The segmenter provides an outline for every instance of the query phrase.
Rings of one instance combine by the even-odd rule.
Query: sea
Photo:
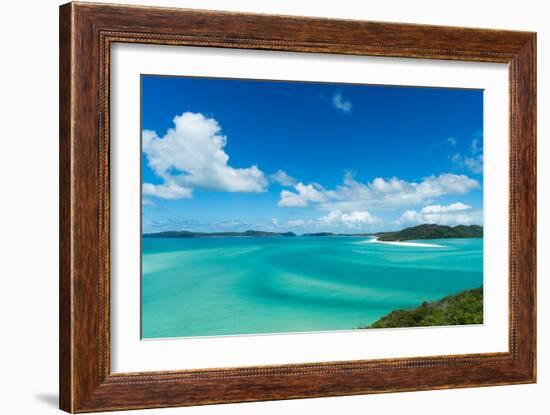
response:
[[[454,293],[483,286],[483,238],[440,239],[384,243],[373,237],[329,236],[296,236],[287,237],[142,238],[141,313],[141,334],[143,339],[326,331],[353,330],[372,323],[393,310],[418,306],[425,301],[433,301]]]

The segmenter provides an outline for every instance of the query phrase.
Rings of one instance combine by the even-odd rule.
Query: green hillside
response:
[[[402,230],[394,232],[382,232],[374,234],[376,235],[380,241],[400,241],[422,239],[458,238],[479,238],[483,237],[483,227],[476,225],[464,226],[466,225],[460,225],[452,227],[448,226],[432,224],[424,224],[418,226],[406,228]]]
[[[361,328],[386,328],[409,327],[434,326],[478,324],[483,323],[483,288],[481,287],[445,297],[435,302],[425,302],[417,308],[405,310],[403,309],[395,310],[375,322],[369,326],[358,327]]]

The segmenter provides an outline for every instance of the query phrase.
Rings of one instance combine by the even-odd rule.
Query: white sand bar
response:
[[[378,237],[373,237],[373,239],[364,242],[371,243],[378,243],[392,245],[400,246],[417,247],[426,247],[439,248],[443,248],[446,246],[441,245],[425,243],[411,242],[388,241],[382,241],[378,240]]]

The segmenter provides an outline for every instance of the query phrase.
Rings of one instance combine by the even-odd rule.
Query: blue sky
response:
[[[238,231],[253,229],[300,233],[327,231],[353,233],[397,229],[422,223],[459,224],[482,224],[483,92],[479,90],[431,88],[177,77],[142,76],[142,163],[143,233],[169,230]]]

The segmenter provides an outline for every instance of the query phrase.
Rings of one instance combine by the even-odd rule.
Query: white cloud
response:
[[[288,221],[286,225],[290,227],[300,227],[305,225],[306,223],[304,220],[300,219],[298,220],[292,220]]]
[[[349,213],[345,213],[339,210],[329,212],[327,215],[320,217],[318,223],[319,225],[334,226],[340,226],[342,225],[349,228],[359,228],[380,223],[380,219],[374,216],[367,211],[356,211]]]
[[[459,153],[455,153],[451,158],[451,160],[454,164],[463,169],[470,171],[470,172],[478,174],[483,172],[483,158],[482,154],[470,157],[471,156],[464,156]]]
[[[422,208],[421,213],[426,214],[439,213],[443,213],[459,211],[466,210],[471,208],[471,206],[458,202],[445,206],[439,205],[432,205],[426,206]]]
[[[471,153],[475,155],[476,154],[478,154],[482,152],[482,146],[480,146],[480,140],[477,138],[476,138],[472,140],[471,145]]]
[[[216,223],[210,225],[215,229],[223,228],[229,230],[241,230],[239,231],[257,228],[256,224],[250,222],[237,219],[233,220],[227,220]]]
[[[382,178],[375,178],[369,186],[374,190],[380,193],[389,193],[404,192],[408,191],[413,190],[413,186],[405,181],[394,177],[386,181]]]
[[[144,183],[142,187],[142,192],[144,196],[152,196],[167,199],[171,199],[192,198],[192,190],[186,187],[182,187],[173,180],[168,179],[170,178],[165,178],[165,183],[163,184],[156,185],[148,183]]]
[[[414,210],[408,210],[404,212],[398,220],[393,223],[400,225],[412,225],[424,223],[431,223],[443,225],[460,225],[481,224],[483,219],[481,210],[474,210],[470,211],[471,206],[458,202],[446,206],[438,205],[434,205],[426,206],[418,212]]]
[[[351,102],[351,101],[344,99],[341,93],[336,93],[333,97],[332,101],[335,108],[345,113],[347,113],[351,111],[353,106]]]
[[[380,219],[372,215],[367,211],[356,211],[348,214],[344,213],[341,217],[342,223],[350,227],[359,227],[363,225],[371,225],[379,223]]]
[[[482,215],[481,211],[474,211],[474,212],[454,214],[442,213],[444,214],[435,214],[425,215],[425,223],[434,223],[444,225],[459,225],[482,224]]]
[[[437,176],[430,176],[426,178],[419,184],[415,188],[417,192],[426,197],[434,197],[446,194],[464,194],[475,188],[479,187],[479,182],[464,175],[459,175],[448,173]]]
[[[389,179],[377,178],[367,183],[360,183],[349,173],[344,176],[343,184],[332,190],[327,190],[317,184],[305,185],[301,183],[295,186],[295,192],[286,190],[282,191],[279,206],[284,207],[304,207],[314,204],[321,210],[335,211],[340,210],[346,212],[360,211],[375,208],[391,209],[406,206],[417,205],[441,196],[451,194],[464,194],[480,186],[479,182],[464,175],[445,173],[438,176],[429,176],[418,182],[408,182],[395,177]]]
[[[151,200],[147,198],[142,198],[142,206],[155,206],[155,203]]]
[[[452,146],[455,146],[457,144],[458,140],[456,138],[452,137],[448,137],[447,139],[447,143]]]
[[[319,223],[327,225],[332,225],[336,224],[341,221],[340,220],[342,213],[342,211],[338,210],[329,212],[326,216],[319,217]]]
[[[198,188],[231,192],[261,192],[266,190],[268,182],[262,171],[255,165],[245,168],[235,168],[228,165],[229,157],[224,149],[228,139],[221,134],[221,128],[215,119],[206,117],[199,113],[186,112],[174,118],[175,128],[169,129],[163,137],[159,137],[154,131],[144,130],[142,133],[143,151],[146,155],[149,167],[153,170],[155,174],[164,180],[164,184],[156,185],[147,182],[143,186],[143,194],[169,199],[187,198],[192,197],[192,190]]]
[[[483,171],[483,158],[480,154],[479,156],[473,157],[468,157],[464,158],[463,163],[467,170],[468,170],[474,173],[482,173]]]
[[[270,176],[270,179],[274,182],[278,183],[282,186],[289,187],[293,186],[296,184],[296,180],[291,176],[286,173],[286,172],[282,170],[278,170],[278,171]]]
[[[278,205],[281,207],[306,207],[311,202],[322,202],[326,198],[324,190],[321,186],[316,183],[305,185],[301,182],[294,186],[296,193],[286,190],[281,191],[280,198]]]
[[[414,210],[406,210],[402,215],[398,221],[395,222],[398,224],[405,224],[409,223],[409,224],[422,222],[422,220],[419,214]]]
[[[476,138],[472,140],[470,147],[470,154],[465,155],[458,153],[453,154],[450,158],[453,163],[458,167],[476,174],[483,173],[483,148],[481,143],[479,139]]]

